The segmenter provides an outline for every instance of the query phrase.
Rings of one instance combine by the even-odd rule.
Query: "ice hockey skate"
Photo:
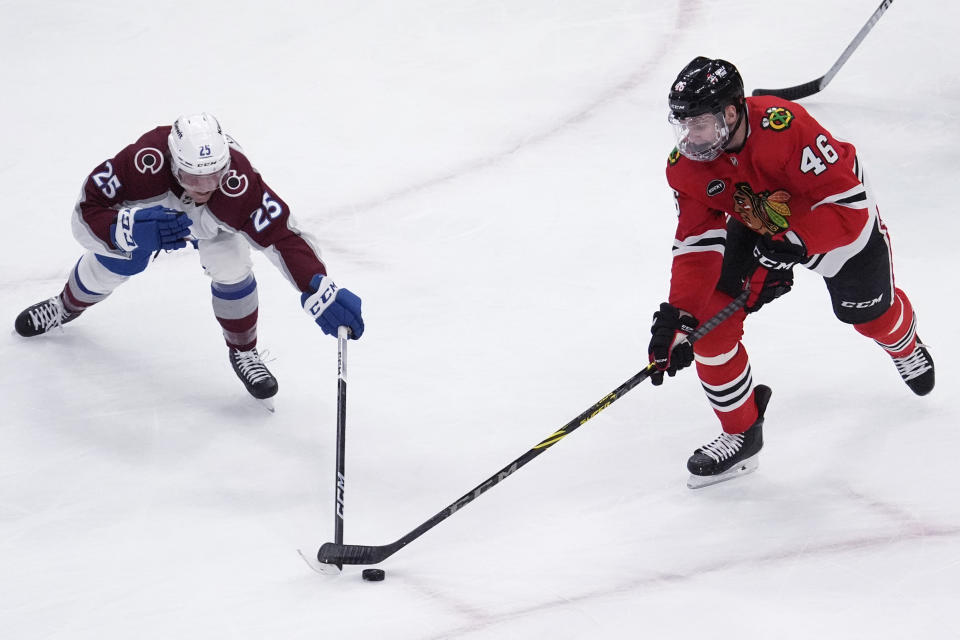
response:
[[[758,411],[758,417],[755,423],[743,433],[737,434],[723,433],[713,441],[696,450],[688,461],[687,466],[691,474],[687,483],[689,489],[696,489],[724,482],[755,471],[759,464],[758,454],[763,445],[762,430],[766,408],[773,391],[765,385],[757,385],[755,389],[755,399]]]
[[[15,320],[15,329],[18,334],[25,337],[31,337],[43,334],[54,328],[59,327],[75,319],[80,313],[71,313],[65,309],[59,296],[55,296],[51,298],[35,304],[22,311]]]
[[[922,396],[931,392],[935,383],[935,373],[934,364],[926,345],[923,344],[918,335],[915,349],[909,355],[892,359],[901,377],[915,394]]]
[[[230,362],[237,376],[244,384],[248,392],[264,406],[270,413],[275,410],[272,398],[278,391],[278,383],[276,379],[264,364],[256,348],[246,351],[240,351],[232,348],[229,353]]]

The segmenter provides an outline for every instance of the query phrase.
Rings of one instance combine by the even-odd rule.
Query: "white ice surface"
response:
[[[364,583],[356,566],[329,580],[310,571],[295,554],[332,538],[337,345],[304,317],[296,293],[261,255],[255,256],[261,301],[260,346],[270,350],[281,389],[273,416],[249,400],[230,369],[195,252],[169,254],[61,333],[24,341],[11,332],[17,311],[58,291],[81,250],[70,235],[69,216],[84,174],[145,130],[191,110],[214,111],[322,245],[333,277],[362,296],[368,333],[350,345],[346,541],[382,545],[403,535],[598,400],[644,365],[650,314],[666,294],[675,211],[662,173],[672,142],[664,94],[681,66],[698,53],[732,59],[751,88],[803,83],[825,72],[877,5],[875,0],[801,3],[607,0],[276,2],[84,2],[0,1],[3,232],[8,247],[0,256],[0,305],[9,327],[0,337],[0,636],[13,639],[194,638],[960,638],[960,505],[956,467],[960,448],[955,227],[960,113],[958,4],[942,0],[896,2],[824,93],[804,101],[836,135],[857,143],[893,237],[898,283],[912,298],[938,366],[935,393],[914,398],[880,349],[834,319],[822,282],[804,271],[794,292],[749,321],[747,339],[756,378],[774,388],[759,471],[739,481],[691,493],[684,486],[686,457],[719,429],[691,371],[656,389],[643,384],[560,444],[384,563],[386,582]]]

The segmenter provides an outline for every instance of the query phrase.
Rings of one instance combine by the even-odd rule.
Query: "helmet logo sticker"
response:
[[[748,183],[736,183],[736,189],[733,195],[734,201],[734,211],[748,228],[763,235],[773,235],[789,228],[788,218],[792,215],[788,202],[792,195],[784,190],[754,192]]]
[[[137,170],[144,175],[148,173],[157,174],[163,166],[164,162],[164,156],[158,149],[151,147],[145,147],[138,150],[134,157],[134,163]]]
[[[769,129],[776,131],[782,131],[788,129],[794,117],[790,111],[782,107],[775,106],[767,109],[766,114],[763,118],[761,124],[762,128]]]
[[[220,184],[220,190],[226,195],[230,197],[239,197],[245,193],[249,185],[249,181],[246,175],[240,174],[235,170],[232,169],[222,177]]]
[[[203,158],[204,157],[208,157],[212,155],[212,152],[209,144],[204,144],[199,147],[198,153],[199,157]]]
[[[707,195],[711,197],[718,195],[725,190],[725,181],[718,179],[713,179],[708,185],[706,191]]]
[[[724,67],[719,67],[713,71],[713,73],[708,74],[706,78],[709,83],[715,85],[727,76],[727,71]]]

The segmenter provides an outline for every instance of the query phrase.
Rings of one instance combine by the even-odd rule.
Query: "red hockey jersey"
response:
[[[835,138],[801,106],[772,96],[746,98],[748,131],[746,142],[740,151],[723,153],[711,162],[696,162],[681,156],[675,148],[669,157],[665,176],[675,195],[679,216],[674,245],[669,303],[699,316],[720,275],[727,216],[732,216],[760,235],[789,236],[792,241],[802,243],[809,258],[807,265],[819,264],[826,253],[823,275],[830,275],[866,242],[877,212],[863,181],[863,174],[853,145]]]

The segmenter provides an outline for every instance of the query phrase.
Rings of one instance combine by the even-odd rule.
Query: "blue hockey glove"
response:
[[[301,302],[304,309],[317,323],[325,334],[336,336],[339,326],[348,326],[351,332],[351,340],[360,338],[364,330],[364,324],[361,315],[361,299],[356,295],[347,289],[339,289],[328,276],[318,274],[313,276],[310,283],[310,291],[303,293],[301,297]]]
[[[151,253],[160,249],[173,250],[185,247],[190,225],[192,221],[185,213],[158,205],[146,208],[133,207],[121,209],[118,213],[116,223],[111,226],[111,235],[117,248],[127,252],[137,251]]]

